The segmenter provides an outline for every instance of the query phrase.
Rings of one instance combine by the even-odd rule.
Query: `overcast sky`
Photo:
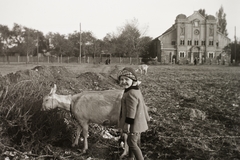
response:
[[[140,30],[145,31],[147,27],[145,35],[154,38],[159,36],[174,24],[177,14],[183,14],[189,16],[199,9],[205,9],[207,14],[216,15],[216,13],[222,5],[226,14],[227,24],[227,28],[229,35],[228,37],[233,41],[236,27],[236,36],[240,39],[240,0],[0,0],[0,24],[9,26],[11,30],[14,23],[41,31],[45,34],[49,32],[65,34],[73,33],[80,30],[79,24],[81,23],[81,31],[91,31],[96,38],[101,39],[106,36],[107,33],[117,33],[117,28],[122,27],[126,24],[127,21],[132,21],[134,18],[138,20]]]

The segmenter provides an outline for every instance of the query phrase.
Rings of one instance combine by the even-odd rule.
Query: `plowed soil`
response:
[[[177,65],[169,66],[150,66],[147,76],[138,74],[139,78],[142,82],[140,86],[150,113],[151,119],[149,123],[149,130],[142,134],[142,144],[141,148],[145,158],[150,160],[161,159],[194,159],[201,160],[212,159],[227,160],[225,159],[239,160],[240,154],[240,73],[239,67],[221,66],[181,66]],[[49,111],[49,113],[44,113],[40,111],[43,96],[49,93],[51,84],[57,84],[57,93],[66,95],[78,93],[84,90],[102,90],[115,89],[119,88],[116,79],[118,71],[124,67],[123,65],[69,65],[65,66],[35,66],[10,73],[6,73],[0,76],[0,91],[2,91],[0,110],[0,116],[1,120],[0,125],[0,149],[2,158],[31,159],[86,159],[90,160],[111,159],[117,159],[122,151],[117,142],[111,139],[105,139],[101,137],[102,128],[95,125],[90,125],[89,142],[89,151],[85,154],[81,154],[82,141],[76,149],[71,147],[72,139],[74,136],[74,123],[69,115],[66,111],[59,110]],[[118,136],[110,130],[113,136]],[[138,67],[132,65],[133,69]],[[5,91],[8,85],[7,94]]]

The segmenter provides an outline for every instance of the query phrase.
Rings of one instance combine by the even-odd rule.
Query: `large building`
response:
[[[203,63],[207,64],[212,63],[218,63],[222,61],[228,61],[228,56],[222,49],[230,43],[230,39],[223,34],[218,31],[217,19],[213,16],[209,15],[205,17],[201,15],[197,10],[193,14],[188,17],[184,14],[180,14],[176,17],[175,24],[166,31],[161,35],[153,40],[151,47],[151,52],[154,52],[153,55],[157,55],[159,62],[164,63],[170,63],[189,64],[193,64],[195,59],[198,63]]]

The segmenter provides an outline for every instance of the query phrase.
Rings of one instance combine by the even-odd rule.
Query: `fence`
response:
[[[28,56],[0,56],[0,63],[78,63],[80,62],[80,58],[78,57],[40,57],[34,56],[36,57],[30,56],[32,57]],[[133,64],[139,64],[143,61],[142,60],[141,58],[133,57],[111,57],[110,59],[110,63],[114,63]],[[105,57],[81,57],[81,64],[82,63],[106,63],[104,62],[108,59]]]

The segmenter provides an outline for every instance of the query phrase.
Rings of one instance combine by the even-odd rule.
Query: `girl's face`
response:
[[[132,86],[133,82],[133,80],[125,76],[121,76],[120,79],[120,86],[126,89]]]

